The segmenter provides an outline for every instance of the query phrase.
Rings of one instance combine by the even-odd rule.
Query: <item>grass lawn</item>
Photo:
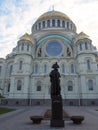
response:
[[[16,109],[8,108],[0,108],[0,114],[2,114],[10,112],[15,110]]]
[[[0,95],[0,98],[4,98],[4,97]]]

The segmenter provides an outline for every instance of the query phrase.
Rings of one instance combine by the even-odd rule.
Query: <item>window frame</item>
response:
[[[69,91],[73,91],[73,81],[69,80],[67,83],[67,90]]]
[[[62,27],[66,28],[65,27],[65,21],[63,19],[62,23]]]
[[[82,49],[82,43],[80,43],[79,46],[80,51],[82,51],[83,47]]]
[[[64,62],[61,66],[61,73],[64,74],[65,72],[65,66]]]
[[[91,62],[88,58],[87,63],[87,70],[91,70]]]
[[[34,74],[38,74],[39,68],[38,64],[36,63],[34,66]]]
[[[75,73],[75,68],[73,62],[70,66],[71,72],[72,74]]]
[[[50,27],[50,20],[47,20],[47,27]]]
[[[85,42],[85,49],[88,50],[88,44],[89,43]]]
[[[60,27],[60,20],[58,18],[57,23],[57,27]]]
[[[45,28],[45,21],[42,22],[42,27]]]
[[[17,80],[17,91],[21,91],[22,89],[22,80],[18,79],[20,80]]]
[[[88,89],[89,91],[93,91],[94,87],[93,89],[94,84],[92,79],[89,79],[88,82]]]
[[[43,73],[46,74],[47,74],[47,64],[44,64],[43,69]]]
[[[11,76],[13,71],[13,65],[10,65],[9,72],[9,76]]]
[[[37,92],[41,92],[42,90],[42,88],[41,81],[37,81],[36,90]]]
[[[24,43],[22,43],[21,48],[22,51],[24,51]]]
[[[0,64],[0,77],[2,73],[2,66]]]
[[[19,69],[20,71],[23,70],[23,61],[21,59],[19,62]]]
[[[55,27],[55,19],[52,19],[52,27]]]

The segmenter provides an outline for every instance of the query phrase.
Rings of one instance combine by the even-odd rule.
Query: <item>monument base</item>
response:
[[[64,127],[63,113],[62,102],[62,98],[59,94],[59,96],[52,96],[52,113],[50,126],[53,127]]]
[[[64,120],[51,120],[51,122],[50,126],[53,127],[64,127]]]

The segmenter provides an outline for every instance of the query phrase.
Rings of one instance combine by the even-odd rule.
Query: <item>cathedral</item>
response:
[[[83,32],[77,33],[77,29],[74,23],[67,15],[63,13],[58,11],[52,10],[41,15],[35,22],[32,26],[31,30],[31,34],[26,33],[18,39],[17,45],[13,49],[11,53],[7,55],[5,59],[0,58],[0,93],[4,98],[1,99],[1,104],[6,105],[42,105],[46,104],[46,105],[50,104],[51,100],[50,92],[51,90],[50,85],[51,87],[50,79],[49,75],[52,69],[52,65],[57,62],[59,66],[60,79],[61,93],[63,99],[63,103],[70,106],[75,105],[81,106],[98,105],[98,53],[95,46],[93,46],[92,41],[87,34]]]

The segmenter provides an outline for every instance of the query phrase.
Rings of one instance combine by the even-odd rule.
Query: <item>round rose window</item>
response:
[[[62,47],[60,43],[56,41],[52,41],[48,43],[47,43],[46,47],[46,51],[48,55],[52,56],[56,56],[60,55],[62,51]]]

